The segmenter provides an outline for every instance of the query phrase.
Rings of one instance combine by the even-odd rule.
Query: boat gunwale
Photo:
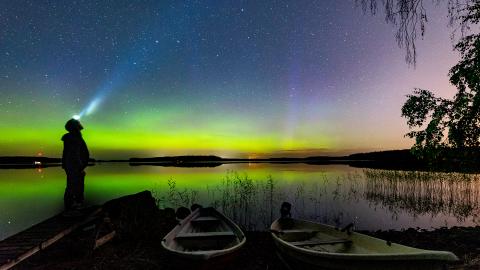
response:
[[[407,246],[395,243],[391,243],[396,246],[405,247],[415,250],[417,252],[405,253],[349,253],[329,252],[317,250],[312,250],[296,246],[278,237],[277,233],[272,232],[277,229],[272,228],[273,224],[278,224],[278,219],[271,224],[271,234],[275,242],[276,242],[296,252],[325,258],[346,260],[376,260],[380,261],[385,260],[397,261],[410,260],[427,261],[425,260],[434,261],[446,261],[453,262],[459,260],[457,256],[451,252],[447,251],[437,251],[421,249]],[[294,219],[294,220],[308,223],[326,227],[330,229],[336,229],[332,226],[300,219]],[[356,232],[352,232],[352,235],[356,234],[368,239],[383,240],[368,235]],[[351,235],[347,235],[347,239],[350,239]]]

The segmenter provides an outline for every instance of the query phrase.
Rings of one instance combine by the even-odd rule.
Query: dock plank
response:
[[[79,217],[65,217],[61,214],[56,215],[25,230],[12,236],[0,241],[0,270],[5,270],[9,269],[17,264],[21,261],[29,257],[59,240],[81,226],[93,220],[93,217],[101,211],[101,207],[94,206],[84,210],[84,214]]]

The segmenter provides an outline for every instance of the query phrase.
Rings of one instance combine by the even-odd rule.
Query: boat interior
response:
[[[188,252],[199,251],[218,250],[230,248],[238,244],[241,240],[237,234],[222,217],[218,215],[216,211],[210,208],[202,208],[198,213],[189,220],[187,220],[183,227],[178,232],[174,238],[171,247],[179,251]]]
[[[357,234],[352,234],[335,229],[331,227],[313,223],[290,219],[276,222],[272,227],[272,231],[281,239],[296,247],[304,249],[313,250],[322,252],[341,253],[355,253],[359,254],[372,253],[389,253],[411,251],[414,249],[397,245],[391,245],[386,241]]]
[[[291,229],[289,230],[282,230],[278,235],[279,238],[299,248],[321,251],[326,252],[337,252],[335,253],[351,252],[353,246],[353,242],[345,237],[339,236],[335,236],[315,230],[295,229]]]
[[[277,220],[272,224],[271,231],[280,239],[298,248],[323,252],[338,253],[361,254],[405,254],[420,254],[428,251],[418,249],[393,243],[366,235],[355,232],[351,233],[344,231],[326,225],[300,220],[291,219],[287,220]]]

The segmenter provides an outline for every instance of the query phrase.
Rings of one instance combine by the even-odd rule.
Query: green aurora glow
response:
[[[416,69],[410,68],[403,62],[404,52],[396,46],[392,25],[386,25],[380,16],[366,16],[350,1],[311,1],[291,6],[269,1],[258,1],[251,5],[238,1],[225,1],[206,4],[201,2],[190,5],[144,0],[133,6],[130,1],[119,0],[114,7],[99,1],[67,4],[61,1],[35,2],[24,0],[9,2],[0,12],[0,21],[4,22],[0,32],[0,155],[35,155],[40,152],[49,157],[61,156],[63,125],[70,117],[81,112],[95,100],[101,101],[93,113],[82,118],[85,138],[93,158],[102,159],[175,155],[218,155],[224,157],[248,157],[337,155],[363,151],[406,148],[413,143],[402,136],[409,130],[400,115],[400,107],[414,87],[428,88],[443,96],[451,96],[456,92],[448,83],[447,71],[458,59],[452,50],[444,7],[431,8],[425,39],[417,44],[419,55]]]

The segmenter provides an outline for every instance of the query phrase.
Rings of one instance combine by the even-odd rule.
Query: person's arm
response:
[[[84,140],[82,139],[81,143],[80,152],[81,159],[83,167],[84,170],[88,165],[89,157],[89,151],[87,146]]]

